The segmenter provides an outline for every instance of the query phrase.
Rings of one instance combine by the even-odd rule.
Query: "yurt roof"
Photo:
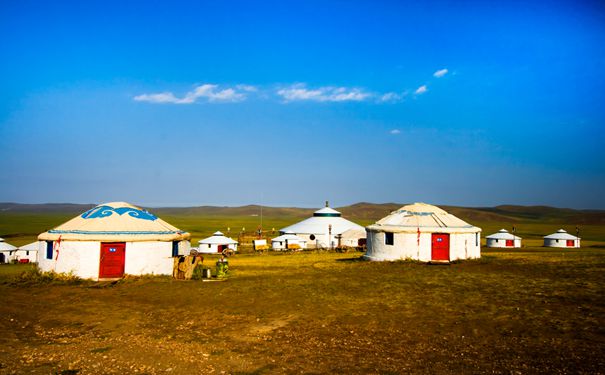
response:
[[[24,245],[18,248],[19,250],[28,251],[38,251],[38,242],[33,242],[26,245]]]
[[[557,232],[543,237],[546,239],[550,239],[569,240],[575,240],[580,238],[567,233],[565,230],[561,229],[560,228]]]
[[[18,249],[14,246],[10,244],[5,242],[4,239],[0,239],[0,251],[10,251]]]
[[[466,232],[479,232],[481,229],[470,224],[449,213],[438,207],[423,203],[416,203],[404,206],[378,221],[374,224],[367,227],[370,230],[386,230],[394,232],[416,232],[417,230],[426,231],[438,231],[447,233]]]
[[[349,238],[366,238],[366,232],[365,228],[361,229],[354,228],[347,230],[341,234],[342,238],[346,239]]]
[[[170,241],[185,240],[190,238],[190,234],[171,225],[147,211],[125,202],[111,202],[99,205],[91,209],[63,224],[39,235],[38,240],[58,240],[93,241],[126,241],[130,242],[141,241]]]
[[[362,226],[340,217],[340,213],[328,207],[326,207],[315,212],[314,216],[289,226],[281,229],[280,232],[284,233],[290,231],[299,234],[328,234],[330,224],[332,226],[331,233],[334,235],[340,234],[350,229],[356,229],[363,230]],[[332,215],[335,211],[339,216]],[[316,215],[320,210],[322,215]]]
[[[510,233],[505,229],[501,229],[496,233],[485,237],[488,239],[496,239],[515,240],[520,240],[521,238]]]
[[[342,213],[327,206],[314,212],[313,216],[318,217],[340,217]]]
[[[279,242],[288,240],[292,240],[301,242],[305,242],[307,241],[297,236],[293,233],[291,232],[289,232],[274,238],[270,241],[275,242]]]
[[[213,236],[198,241],[199,244],[213,244],[220,245],[237,244],[238,242],[230,238],[225,236],[222,232],[218,231],[213,234]]]

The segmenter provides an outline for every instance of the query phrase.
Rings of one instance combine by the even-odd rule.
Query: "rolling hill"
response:
[[[502,205],[494,207],[470,207],[448,206],[439,206],[453,214],[467,221],[509,223],[530,221],[551,222],[557,223],[566,222],[580,224],[605,224],[605,210],[581,210],[543,206]],[[301,218],[310,216],[316,209],[312,208],[282,207],[271,207],[255,205],[237,206],[239,207],[219,206],[171,207],[146,208],[157,215],[182,216],[207,216],[218,217],[241,216],[258,216],[263,215],[267,217]],[[40,214],[75,215],[91,208],[96,204],[82,204],[60,203],[36,204],[0,203],[0,214]],[[346,206],[336,208],[346,217],[357,220],[366,221],[375,221],[404,205],[400,203],[375,203],[361,202]]]

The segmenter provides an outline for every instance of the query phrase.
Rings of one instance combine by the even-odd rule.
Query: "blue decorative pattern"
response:
[[[71,234],[94,235],[153,235],[176,234],[185,234],[188,232],[178,231],[96,231],[74,230],[58,230],[54,229],[48,231],[48,233],[55,234]]]
[[[87,219],[102,218],[110,216],[114,213],[119,215],[128,214],[128,216],[139,219],[154,221],[158,218],[150,213],[146,211],[133,208],[129,207],[122,207],[114,208],[110,206],[102,205],[103,206],[98,206],[82,214],[81,216],[83,219]]]

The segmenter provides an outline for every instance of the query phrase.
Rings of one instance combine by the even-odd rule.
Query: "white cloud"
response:
[[[426,85],[423,85],[419,87],[415,90],[415,94],[417,95],[420,95],[426,93],[428,90]]]
[[[371,96],[371,94],[357,88],[335,87],[326,86],[315,89],[308,89],[305,84],[296,84],[289,87],[280,89],[276,93],[287,102],[294,101],[306,101],[329,102],[363,101]]]
[[[391,129],[389,133],[393,135],[397,135],[401,133],[402,132],[398,129]]]
[[[376,103],[400,103],[412,92],[408,90],[401,92],[386,92],[382,93],[369,91],[363,88],[347,87],[325,86],[309,89],[305,83],[298,83],[273,89],[241,84],[229,87],[213,84],[202,84],[195,87],[181,96],[177,96],[173,92],[145,93],[133,97],[134,101],[164,104],[191,104],[199,101],[212,102],[241,102],[252,96],[262,99],[269,100],[274,99],[275,93],[284,103],[298,101],[329,102],[360,102],[372,100]],[[415,90],[416,95],[423,94],[428,88],[424,85]]]
[[[238,89],[244,91],[250,92],[254,92],[258,91],[257,87],[250,85],[240,84],[235,86],[237,90]]]
[[[378,100],[380,102],[392,102],[390,103],[398,102],[402,101],[407,94],[407,90],[406,92],[400,93],[392,92],[388,92],[381,95]]]
[[[433,77],[440,78],[444,76],[448,73],[448,69],[440,69],[442,70],[438,70],[432,75],[435,76]]]
[[[172,92],[166,92],[154,94],[144,94],[133,97],[134,101],[142,101],[154,103],[190,104],[196,102],[199,98],[203,98],[210,102],[238,102],[246,99],[246,95],[243,91],[253,91],[254,86],[240,85],[236,86],[236,89],[231,88],[219,89],[217,84],[203,84],[188,92],[181,98],[176,97]]]
[[[136,101],[143,101],[155,103],[179,103],[181,100],[177,98],[170,92],[163,92],[165,93],[149,94],[144,94],[136,96],[133,99]]]

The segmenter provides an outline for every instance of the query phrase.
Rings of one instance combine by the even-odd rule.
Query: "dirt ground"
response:
[[[526,249],[514,251],[484,251],[482,259],[443,266],[432,266],[415,263],[376,263],[359,261],[359,253],[305,253],[277,255],[238,255],[231,259],[231,276],[224,282],[179,281],[166,277],[128,279],[112,283],[81,282],[76,284],[15,282],[15,275],[24,269],[17,266],[0,266],[0,374],[34,373],[45,374],[161,374],[365,373],[605,373],[605,248],[567,250]]]

